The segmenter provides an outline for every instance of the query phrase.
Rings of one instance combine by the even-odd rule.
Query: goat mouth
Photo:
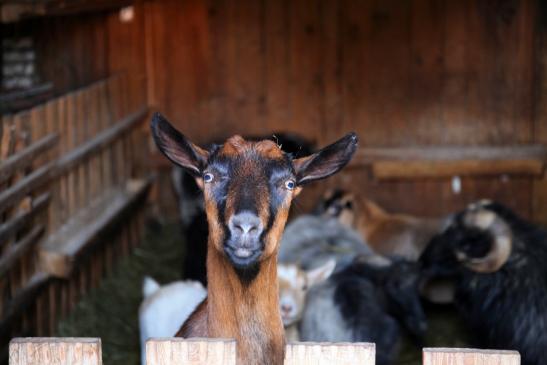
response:
[[[242,247],[236,247],[225,245],[224,250],[227,256],[233,265],[239,268],[245,268],[250,266],[256,263],[262,252],[262,249],[254,249]]]

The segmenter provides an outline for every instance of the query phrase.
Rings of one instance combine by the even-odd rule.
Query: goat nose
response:
[[[248,212],[242,212],[232,217],[229,224],[231,229],[237,231],[237,233],[244,235],[249,235],[258,236],[262,231],[262,223],[259,217],[252,213]]]
[[[281,304],[281,308],[283,312],[290,312],[292,308],[290,305],[283,304],[282,306]]]

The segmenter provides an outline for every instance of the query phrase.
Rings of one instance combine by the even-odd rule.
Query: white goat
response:
[[[331,259],[321,266],[311,270],[305,271],[295,264],[278,264],[279,295],[280,308],[282,319],[285,329],[287,341],[300,341],[298,326],[304,310],[306,295],[309,289],[315,285],[320,283],[327,279],[335,269],[336,261]]]
[[[143,283],[143,295],[144,299],[139,308],[139,319],[141,350],[141,357],[142,365],[145,365],[145,343],[148,338],[167,337],[173,337],[188,317],[207,294],[206,290],[200,282],[187,280],[188,281],[178,281],[162,286],[153,279],[149,277],[145,277]]]

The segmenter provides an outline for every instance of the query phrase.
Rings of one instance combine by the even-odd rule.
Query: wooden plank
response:
[[[102,365],[101,339],[97,338],[37,338],[16,338],[10,341],[9,358],[10,365]]]
[[[35,143],[9,157],[0,164],[0,183],[4,182],[8,179],[18,170],[22,170],[29,166],[35,158],[41,155],[56,145],[59,140],[59,135],[55,132],[44,137]]]
[[[22,288],[17,290],[9,303],[8,303],[0,321],[0,335],[8,333],[15,319],[23,313],[33,304],[36,297],[47,282],[49,281],[50,275],[44,272],[36,272]]]
[[[8,248],[4,252],[0,258],[0,276],[4,275],[13,265],[14,263],[18,259],[33,246],[40,237],[44,231],[44,225],[38,225],[31,230],[25,237]]]
[[[146,364],[149,365],[236,365],[236,341],[231,339],[186,339],[174,338],[172,339],[151,339],[146,342]]]
[[[547,159],[547,146],[538,144],[533,144],[529,145],[506,145],[502,147],[496,146],[474,146],[424,147],[405,147],[383,148],[360,148],[352,160],[352,164],[357,165],[365,165],[380,160],[399,160],[403,161],[416,160],[440,161],[449,160],[493,160],[516,159],[526,159],[544,161]]]
[[[124,118],[111,127],[101,132],[97,136],[81,145],[59,159],[57,165],[58,173],[62,173],[71,169],[84,159],[88,158],[111,144],[114,141],[137,124],[143,121],[148,111],[147,107],[144,107]]]
[[[111,227],[128,212],[133,212],[134,207],[144,199],[153,181],[153,176],[148,179],[129,181],[123,189],[114,189],[110,192],[105,192],[101,199],[97,200],[74,216],[62,227],[56,232],[50,236],[40,249],[40,258],[41,266],[48,272],[55,276],[62,277],[68,277],[72,271],[77,258],[93,245],[102,234]]]
[[[0,248],[3,244],[9,237],[31,221],[37,214],[44,210],[45,207],[49,204],[50,200],[50,193],[44,193],[32,201],[32,206],[30,210],[19,214],[13,217],[0,225]]]
[[[483,176],[514,175],[543,176],[544,166],[543,161],[533,160],[516,160],[461,160],[453,161],[449,160],[445,161],[377,161],[372,164],[372,172],[374,177],[378,179],[407,179],[430,178],[438,178],[458,176]]]
[[[55,172],[55,163],[49,163],[34,171],[20,180],[14,185],[0,192],[0,213],[5,211],[9,207],[16,203],[38,187],[48,182],[53,176]]]
[[[449,365],[454,364],[477,365],[520,365],[520,356],[518,352],[514,351],[490,350],[467,349],[445,348],[423,348],[423,365]]]
[[[375,345],[371,343],[313,343],[307,342],[305,343],[291,343],[286,346],[286,354],[284,364],[287,365],[351,365],[355,364],[366,365],[375,365]]]

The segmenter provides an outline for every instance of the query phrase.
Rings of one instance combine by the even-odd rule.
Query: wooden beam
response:
[[[146,342],[146,364],[149,365],[236,365],[236,341],[232,339],[193,339],[171,338],[169,339],[151,339]]]
[[[143,121],[148,112],[148,107],[144,107],[124,118],[112,126],[85,143],[59,159],[57,163],[57,173],[61,174],[69,170],[87,158],[106,147],[130,130],[139,123]]]
[[[423,348],[423,365],[441,365],[454,364],[477,365],[520,365],[520,354],[515,351],[489,350],[466,349],[446,348]]]
[[[1,163],[0,164],[0,183],[4,182],[13,175],[16,171],[21,170],[29,166],[35,158],[55,146],[59,140],[59,136],[56,132],[48,135],[24,149],[8,158]]]
[[[21,228],[26,224],[32,219],[48,205],[50,200],[50,193],[44,193],[37,198],[32,201],[32,206],[30,210],[26,212],[17,215],[6,222],[0,225],[0,247],[2,247],[5,241],[14,233]]]
[[[0,192],[0,213],[2,213],[8,208],[32,192],[33,190],[46,183],[54,176],[55,170],[55,165],[53,161],[39,168],[15,183],[14,185]]]
[[[429,147],[389,148],[360,148],[350,163],[350,167],[360,167],[370,168],[374,176],[379,179],[407,179],[430,178],[443,178],[455,176],[487,176],[508,174],[509,175],[524,175],[538,177],[543,175],[545,163],[547,159],[547,146],[536,144],[530,145],[506,146],[502,147],[494,146],[468,146]]]
[[[24,313],[29,306],[33,304],[36,297],[44,286],[48,281],[50,277],[49,273],[41,272],[36,272],[29,280],[24,287],[16,291],[16,292],[11,300],[3,310],[2,318],[0,320],[0,335],[5,335],[9,333],[12,324],[15,319],[23,313]]]
[[[457,176],[486,176],[513,175],[524,175],[538,177],[543,176],[544,164],[541,160],[449,160],[443,161],[439,160],[409,161],[378,161],[372,163],[372,172],[374,177],[378,179],[407,179],[430,178],[443,178]]]
[[[4,275],[13,265],[16,261],[19,258],[33,246],[44,231],[44,225],[38,225],[31,230],[24,238],[19,241],[15,243],[6,250],[4,252],[0,258],[0,276]]]
[[[351,365],[355,364],[370,365],[375,365],[375,345],[371,343],[314,343],[306,342],[304,343],[291,343],[286,346],[286,354],[284,364],[287,365]]]
[[[102,365],[101,339],[97,338],[35,338],[16,338],[10,341],[9,356],[9,365]]]
[[[63,0],[22,1],[21,1],[7,0],[0,6],[0,22],[5,23],[15,22],[30,18],[77,14],[89,12],[106,11],[104,10],[114,9],[133,4],[133,0],[73,0],[69,1]]]
[[[441,147],[437,146],[431,147],[412,147],[390,148],[359,148],[352,160],[352,165],[369,165],[377,161],[449,161],[472,160],[536,160],[544,162],[547,160],[547,146],[540,144],[533,144],[529,145],[510,145],[501,147],[497,146],[455,146]]]
[[[154,178],[151,177],[145,180],[133,180],[128,182],[125,188],[119,188],[105,193],[101,199],[96,201],[73,217],[62,227],[48,238],[40,248],[40,263],[44,270],[57,277],[68,278],[78,258],[94,245],[104,233],[122,219],[127,212],[132,212],[136,205],[140,204],[145,198]]]

